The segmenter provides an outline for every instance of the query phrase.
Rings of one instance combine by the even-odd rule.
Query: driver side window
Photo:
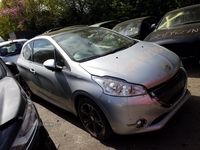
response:
[[[57,52],[56,53],[56,65],[61,67],[65,66],[64,60],[61,55]]]
[[[36,40],[35,42],[34,40],[33,49],[33,61],[40,64],[41,64],[45,63],[43,62],[49,59],[54,59],[54,53],[55,49],[54,47],[49,41],[45,40]]]

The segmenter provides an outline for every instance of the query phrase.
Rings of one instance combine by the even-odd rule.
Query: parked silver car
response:
[[[100,140],[105,140],[111,135],[112,131],[118,134],[131,134],[156,130],[162,128],[167,122],[190,97],[190,93],[187,89],[187,74],[178,56],[172,52],[160,46],[146,42],[134,40],[108,29],[95,27],[79,27],[75,28],[66,28],[51,32],[35,37],[24,44],[21,54],[17,62],[20,73],[23,86],[29,95],[34,94],[54,104],[71,112],[79,117],[87,131],[94,137]]]

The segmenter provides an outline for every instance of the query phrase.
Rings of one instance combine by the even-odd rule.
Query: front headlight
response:
[[[32,102],[28,101],[27,104],[21,127],[15,140],[13,144],[11,149],[14,150],[20,150],[25,149],[27,148],[30,141],[34,132],[35,132],[35,128],[38,126],[38,117],[36,112],[35,107],[34,107]]]
[[[92,76],[92,79],[102,87],[105,94],[116,96],[131,96],[142,95],[147,94],[146,88],[140,85],[132,84],[128,83],[125,81],[118,79],[110,77],[104,77]]]

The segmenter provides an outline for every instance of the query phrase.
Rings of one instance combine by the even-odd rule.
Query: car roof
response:
[[[18,42],[25,42],[29,40],[27,39],[14,39],[16,40],[11,40],[5,41],[0,43],[0,46],[6,45],[11,43]]]
[[[44,33],[40,35],[39,35],[36,37],[45,35],[48,36],[52,36],[60,34],[60,33],[73,31],[86,28],[90,28],[86,25],[73,25],[75,26],[71,26],[63,28],[50,32]]]
[[[168,12],[166,14],[174,12],[179,12],[180,11],[192,9],[199,8],[200,10],[200,4],[196,4],[194,5],[190,5],[185,7],[179,8],[176,9]]]
[[[88,26],[86,25],[72,25],[74,26],[61,27],[56,27],[48,30],[42,33],[43,35],[47,33],[48,33],[62,29],[68,28],[72,28],[79,27]]]

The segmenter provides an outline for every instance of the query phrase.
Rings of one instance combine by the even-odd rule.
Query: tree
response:
[[[8,38],[8,32],[10,32],[14,30],[23,30],[24,20],[24,5],[22,1],[10,1],[6,2],[5,0],[3,2],[2,0],[1,7],[0,16],[1,20],[0,27],[2,31],[0,31],[2,37],[6,39]]]
[[[50,0],[52,1],[46,0],[38,0],[32,1],[34,0],[25,0],[26,8],[26,12],[27,16],[26,21],[27,27],[31,28],[29,29],[33,29],[37,30],[38,33],[41,33],[51,28],[53,28],[59,26],[61,21],[65,15],[63,16],[64,13],[62,12],[66,12],[65,1],[57,0]]]
[[[50,0],[17,0],[19,1],[11,0],[2,0],[0,3],[0,29],[1,27],[0,35],[4,37],[8,36],[8,33],[17,30],[35,30],[39,34],[43,32],[52,28],[59,27],[84,24],[88,25],[103,21],[116,19],[122,21],[139,17],[144,16],[156,16],[160,18],[167,12],[172,10],[178,8],[189,5],[200,3],[200,0],[192,0],[188,1],[182,0],[169,0],[165,1],[161,0]]]

